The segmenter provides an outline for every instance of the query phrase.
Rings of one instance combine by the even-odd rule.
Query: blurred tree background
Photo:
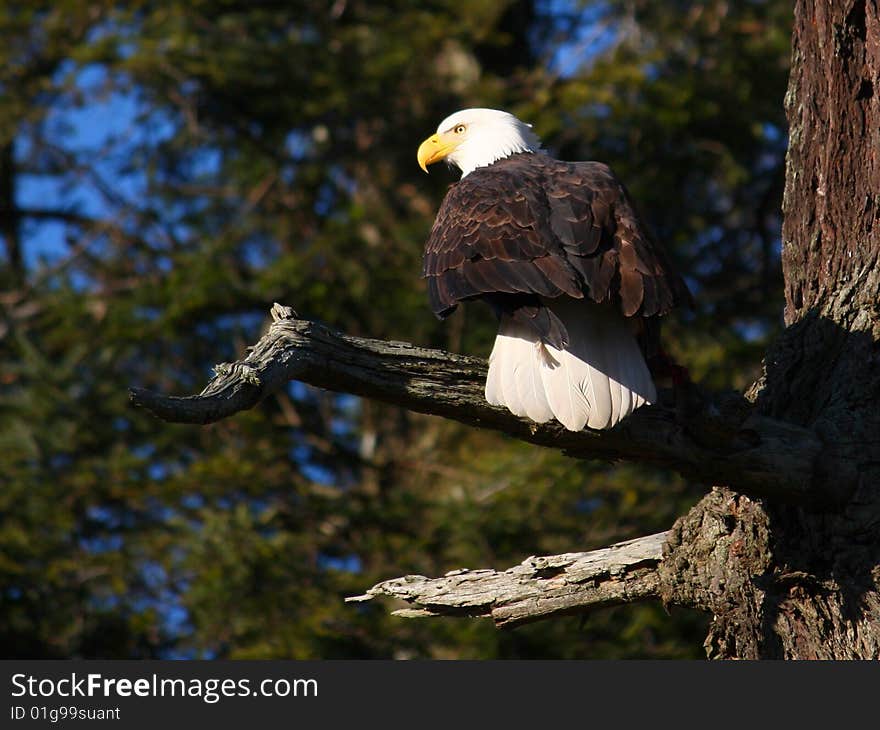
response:
[[[667,528],[707,488],[649,468],[579,462],[489,433],[296,384],[251,411],[210,427],[168,426],[127,405],[130,384],[182,395],[201,390],[215,363],[235,359],[258,335],[273,300],[351,334],[408,341],[486,356],[495,331],[491,315],[474,304],[442,324],[430,315],[420,274],[422,245],[451,174],[439,167],[426,178],[415,164],[416,147],[448,113],[471,105],[505,108],[532,122],[555,156],[612,163],[684,271],[699,303],[666,325],[667,346],[699,382],[741,389],[757,375],[764,344],[781,326],[780,207],[786,135],[782,103],[787,76],[791,8],[785,0],[591,0],[320,2],[34,0],[4,3],[0,12],[0,547],[0,655],[11,657],[444,658],[701,657],[706,617],[652,605],[632,606],[500,632],[484,621],[403,621],[379,606],[342,603],[376,581],[408,573],[437,574],[460,567],[507,567],[532,554],[584,550]]]

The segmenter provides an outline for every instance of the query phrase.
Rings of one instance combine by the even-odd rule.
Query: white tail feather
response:
[[[545,422],[553,418],[553,413],[546,396],[540,373],[546,354],[543,344],[532,340],[529,346],[529,352],[525,367],[521,368],[521,374],[517,381],[518,394],[526,416],[532,420],[541,423]]]
[[[540,375],[541,345],[538,337],[532,334],[529,328],[503,316],[489,361],[489,369],[485,391],[487,401],[491,404],[505,406],[516,415],[523,416],[542,423],[554,417],[547,401]]]
[[[578,431],[587,426],[594,429],[612,428],[639,407],[656,399],[656,390],[636,340],[623,316],[611,308],[580,300],[561,299],[550,302],[551,309],[561,319],[569,334],[569,344],[563,351],[541,343],[537,335],[528,327],[503,316],[491,357],[485,392],[488,403],[507,407],[514,414],[542,423],[556,417],[568,430]]]

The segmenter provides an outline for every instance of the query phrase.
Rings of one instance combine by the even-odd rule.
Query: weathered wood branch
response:
[[[440,616],[489,617],[499,626],[513,626],[566,614],[579,613],[588,609],[658,598],[661,594],[661,580],[658,568],[663,556],[664,532],[617,544],[594,551],[542,557],[529,557],[519,565],[504,571],[488,570],[455,570],[439,578],[411,575],[382,582],[371,588],[363,595],[345,599],[349,601],[364,601],[383,595],[403,600],[415,607],[394,611],[395,615],[407,617]]]
[[[844,500],[851,487],[847,480],[827,477],[837,472],[823,458],[823,445],[818,436],[807,428],[760,416],[740,394],[715,395],[711,401],[695,387],[663,394],[660,405],[642,408],[611,431],[569,432],[555,422],[539,425],[510,414],[506,409],[490,406],[484,399],[485,360],[400,343],[350,337],[316,323],[298,319],[291,309],[277,304],[272,309],[273,325],[243,360],[218,366],[215,377],[197,397],[170,397],[134,387],[130,391],[131,401],[167,421],[185,423],[211,423],[253,406],[291,380],[387,402],[423,413],[443,416],[473,426],[497,430],[534,444],[560,449],[572,457],[610,460],[633,460],[677,470],[688,478],[711,485],[723,484],[750,495],[807,504],[827,504]]]

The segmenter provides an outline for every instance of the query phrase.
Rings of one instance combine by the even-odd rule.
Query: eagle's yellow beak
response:
[[[442,134],[434,134],[423,142],[418,148],[417,157],[419,165],[423,171],[428,172],[427,166],[443,159],[449,155],[462,141],[461,137],[453,134],[446,133]]]

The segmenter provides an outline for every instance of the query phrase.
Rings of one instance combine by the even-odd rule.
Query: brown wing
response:
[[[568,261],[579,272],[586,287],[585,294],[597,302],[611,301],[619,304],[624,315],[648,317],[665,314],[678,304],[691,303],[691,296],[683,280],[673,270],[664,252],[641,221],[625,188],[608,166],[598,162],[562,163],[553,161],[546,183],[551,222],[554,232],[561,242]]]
[[[543,336],[547,335],[547,313],[541,313],[540,297],[554,298],[562,295],[618,304],[626,316],[651,316],[663,314],[690,297],[684,282],[671,269],[663,253],[640,222],[624,187],[606,165],[593,162],[565,163],[543,155],[519,154],[474,171],[451,187],[440,208],[425,249],[423,275],[427,278],[431,306],[437,317],[447,317],[464,299],[487,298],[498,310],[516,310],[524,306]]]

